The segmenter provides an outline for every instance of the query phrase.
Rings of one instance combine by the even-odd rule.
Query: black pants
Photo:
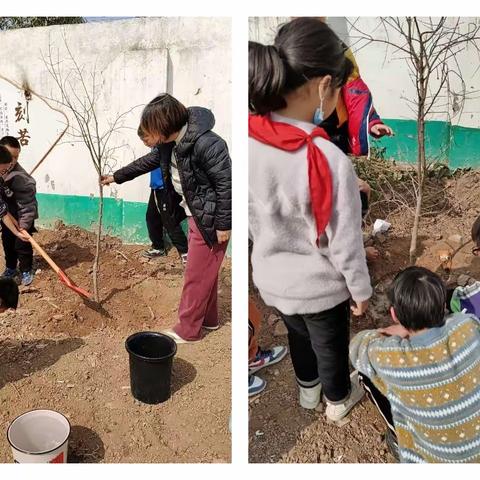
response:
[[[361,204],[362,212],[362,218],[364,218],[368,212],[369,208],[369,202],[367,194],[364,192],[360,191]]]
[[[349,343],[350,309],[349,301],[345,301],[332,309],[315,314],[289,316],[281,314],[288,330],[288,337],[292,362],[299,385],[303,387],[312,387],[321,382],[325,397],[331,402],[341,402],[349,395],[351,387],[349,372]]]
[[[164,249],[164,243],[163,232],[164,226],[172,243],[181,255],[188,252],[188,244],[186,236],[182,229],[180,224],[173,226],[171,219],[163,218],[163,213],[160,207],[161,201],[162,190],[153,190],[152,188],[149,200],[146,215],[146,222],[149,235],[153,248],[160,250]]]
[[[360,372],[358,373],[359,380],[365,391],[368,397],[376,407],[385,421],[388,427],[395,436],[396,436],[392,413],[391,412],[391,406],[389,401],[375,386],[370,379]]]
[[[21,272],[31,271],[33,266],[33,251],[31,243],[22,240],[17,237],[4,225],[2,227],[2,240],[5,257],[6,268],[16,269],[18,264]],[[33,225],[28,231],[32,235],[36,230]]]

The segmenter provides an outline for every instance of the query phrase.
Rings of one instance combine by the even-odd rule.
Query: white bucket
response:
[[[68,440],[70,433],[70,423],[63,415],[57,412],[49,410],[34,410],[25,413],[16,418],[10,425],[7,432],[7,437],[11,446],[15,463],[67,463],[67,458]]]

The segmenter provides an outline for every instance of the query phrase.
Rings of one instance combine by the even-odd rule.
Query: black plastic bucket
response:
[[[149,404],[157,404],[165,401],[169,399],[171,394],[171,386],[172,366],[173,358],[177,350],[177,346],[174,340],[168,336],[155,332],[139,332],[128,337],[125,343],[125,347],[129,354],[131,391],[133,396],[140,401]]]

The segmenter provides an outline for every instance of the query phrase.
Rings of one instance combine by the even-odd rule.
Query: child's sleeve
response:
[[[11,184],[11,189],[13,192],[17,207],[18,222],[20,229],[30,230],[37,216],[38,209],[36,197],[36,190],[35,183],[31,177],[27,179],[22,175],[16,175]]]
[[[338,150],[338,158],[335,157],[337,182],[334,192],[331,218],[326,230],[331,261],[335,268],[344,278],[349,291],[354,301],[365,301],[371,297],[372,291],[363,242],[360,193],[357,178],[350,160]]]
[[[374,351],[379,349],[386,338],[375,330],[364,330],[359,333],[351,340],[349,349],[350,351],[350,359],[354,368],[369,378],[376,387],[380,390],[382,394],[386,395],[386,387],[383,381],[377,373],[377,369],[378,365],[376,359],[377,353]]]

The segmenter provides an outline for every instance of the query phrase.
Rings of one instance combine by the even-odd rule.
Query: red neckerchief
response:
[[[297,127],[286,123],[273,121],[269,116],[249,115],[249,136],[260,142],[285,151],[297,151],[307,143],[307,151],[309,186],[312,210],[316,222],[317,232],[317,245],[319,238],[324,232],[330,220],[332,207],[332,191],[333,191],[331,174],[327,159],[323,153],[313,141],[317,136],[330,140],[324,129],[317,127],[309,134]]]

